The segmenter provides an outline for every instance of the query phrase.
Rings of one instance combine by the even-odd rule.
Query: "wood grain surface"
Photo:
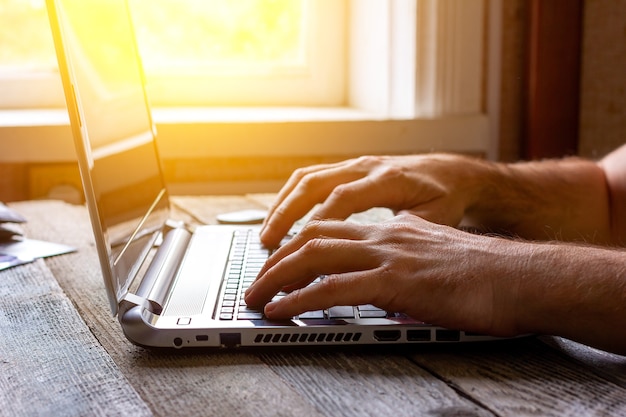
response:
[[[528,338],[492,343],[393,347],[363,347],[238,350],[163,350],[139,348],[126,340],[116,319],[111,317],[85,207],[57,202],[25,202],[11,205],[29,219],[24,228],[29,237],[69,244],[80,249],[76,252],[0,272],[0,367],[0,414],[14,415],[176,415],[299,416],[415,416],[561,416],[626,416],[626,359],[557,338]],[[217,213],[242,208],[265,207],[270,199],[267,195],[211,198],[189,197],[173,199],[176,218],[212,224]]]

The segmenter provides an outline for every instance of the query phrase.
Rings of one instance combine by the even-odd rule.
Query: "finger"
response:
[[[330,238],[356,240],[366,238],[367,233],[363,226],[347,223],[342,221],[326,220],[322,221],[318,220],[313,220],[306,224],[301,231],[273,253],[264,264],[258,275],[260,277],[283,258],[297,251],[308,242],[317,238]]]
[[[312,173],[330,168],[333,165],[329,164],[321,164],[307,167],[299,168],[295,170],[287,181],[283,186],[277,195],[273,203],[269,208],[267,218],[271,217],[277,208],[286,198],[293,190],[303,177],[307,175]]]
[[[312,217],[314,219],[345,219],[353,214],[362,212],[375,207],[383,207],[394,208],[400,204],[400,203],[394,191],[394,187],[381,180],[377,175],[370,175],[348,183],[343,184],[334,188],[328,197],[315,212]]]
[[[364,234],[363,228],[357,225],[341,222],[322,221],[310,223],[297,235],[274,253],[266,262],[261,269],[256,279],[248,289],[246,293],[246,301],[256,305],[263,304],[280,290],[286,287],[295,288],[306,285],[322,274],[314,268],[322,268],[325,263],[313,261],[318,257],[323,257],[324,261],[329,262],[339,256],[338,250],[347,242],[356,241],[362,238]],[[318,253],[326,250],[337,251],[327,256]],[[301,276],[306,268],[310,268],[314,272]],[[272,279],[272,273],[283,280]],[[303,257],[305,261],[298,261],[299,257]],[[263,290],[255,290],[260,286]],[[300,275],[295,275],[296,270]],[[295,263],[294,267],[290,263]]]
[[[367,241],[323,238],[318,238],[310,240],[297,251],[288,255],[281,259],[263,273],[246,291],[245,302],[251,305],[263,305],[273,298],[279,291],[285,288],[292,289],[299,288],[307,285],[322,275],[350,272],[369,269],[375,266],[374,258],[362,255],[363,251],[367,249]]]
[[[262,242],[267,246],[272,247],[276,246],[294,224],[298,220],[308,213],[315,205],[324,201],[333,190],[340,184],[347,183],[360,179],[364,174],[347,170],[345,164],[328,165],[323,169],[308,171],[304,175],[298,174],[280,198],[266,219],[260,235]]]
[[[376,280],[372,279],[378,274],[373,270],[352,272],[328,276],[318,283],[296,290],[277,301],[269,303],[265,306],[264,312],[267,317],[273,319],[280,319],[289,318],[308,311],[321,310],[340,305],[350,305],[375,304],[380,291],[375,284]]]

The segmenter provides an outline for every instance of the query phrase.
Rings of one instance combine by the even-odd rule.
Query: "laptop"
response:
[[[86,199],[111,312],[117,316],[125,335],[134,344],[149,347],[241,347],[429,343],[491,340],[486,336],[436,327],[416,321],[405,315],[383,311],[373,306],[338,306],[322,311],[309,312],[285,321],[268,321],[261,311],[250,308],[242,301],[242,294],[254,279],[270,252],[258,242],[258,229],[253,226],[208,225],[195,228],[169,220],[170,201],[160,166],[155,129],[144,86],[143,74],[127,0],[46,0]]]

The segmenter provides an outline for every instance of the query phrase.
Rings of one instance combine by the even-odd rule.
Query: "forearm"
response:
[[[500,298],[500,308],[506,311],[504,316],[515,317],[517,333],[528,333],[558,335],[600,348],[626,355],[626,251],[557,243],[530,243],[512,242],[510,247],[500,246],[497,250],[510,251],[510,272],[514,278],[501,280],[502,286],[497,287],[496,294],[507,294]]]
[[[466,222],[484,229],[508,233],[528,239],[539,240],[582,241],[592,243],[605,244],[611,242],[610,215],[609,199],[604,172],[596,163],[576,158],[571,158],[566,160],[517,163],[513,164],[484,164],[481,168],[480,182],[474,195],[474,200],[470,202],[466,210]]]

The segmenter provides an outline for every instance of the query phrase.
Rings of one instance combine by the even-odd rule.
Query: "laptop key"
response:
[[[364,311],[359,311],[359,314],[360,318],[386,318],[387,316],[387,312],[383,310],[362,310]]]
[[[241,312],[237,314],[237,319],[240,320],[258,320],[263,318],[263,313],[259,311],[257,312],[245,312],[243,313]]]
[[[301,320],[314,319],[324,319],[324,313],[321,309],[316,311],[310,311],[300,314],[298,318]]]
[[[354,318],[354,310],[353,306],[335,306],[328,309],[328,314],[330,319],[337,318]]]

